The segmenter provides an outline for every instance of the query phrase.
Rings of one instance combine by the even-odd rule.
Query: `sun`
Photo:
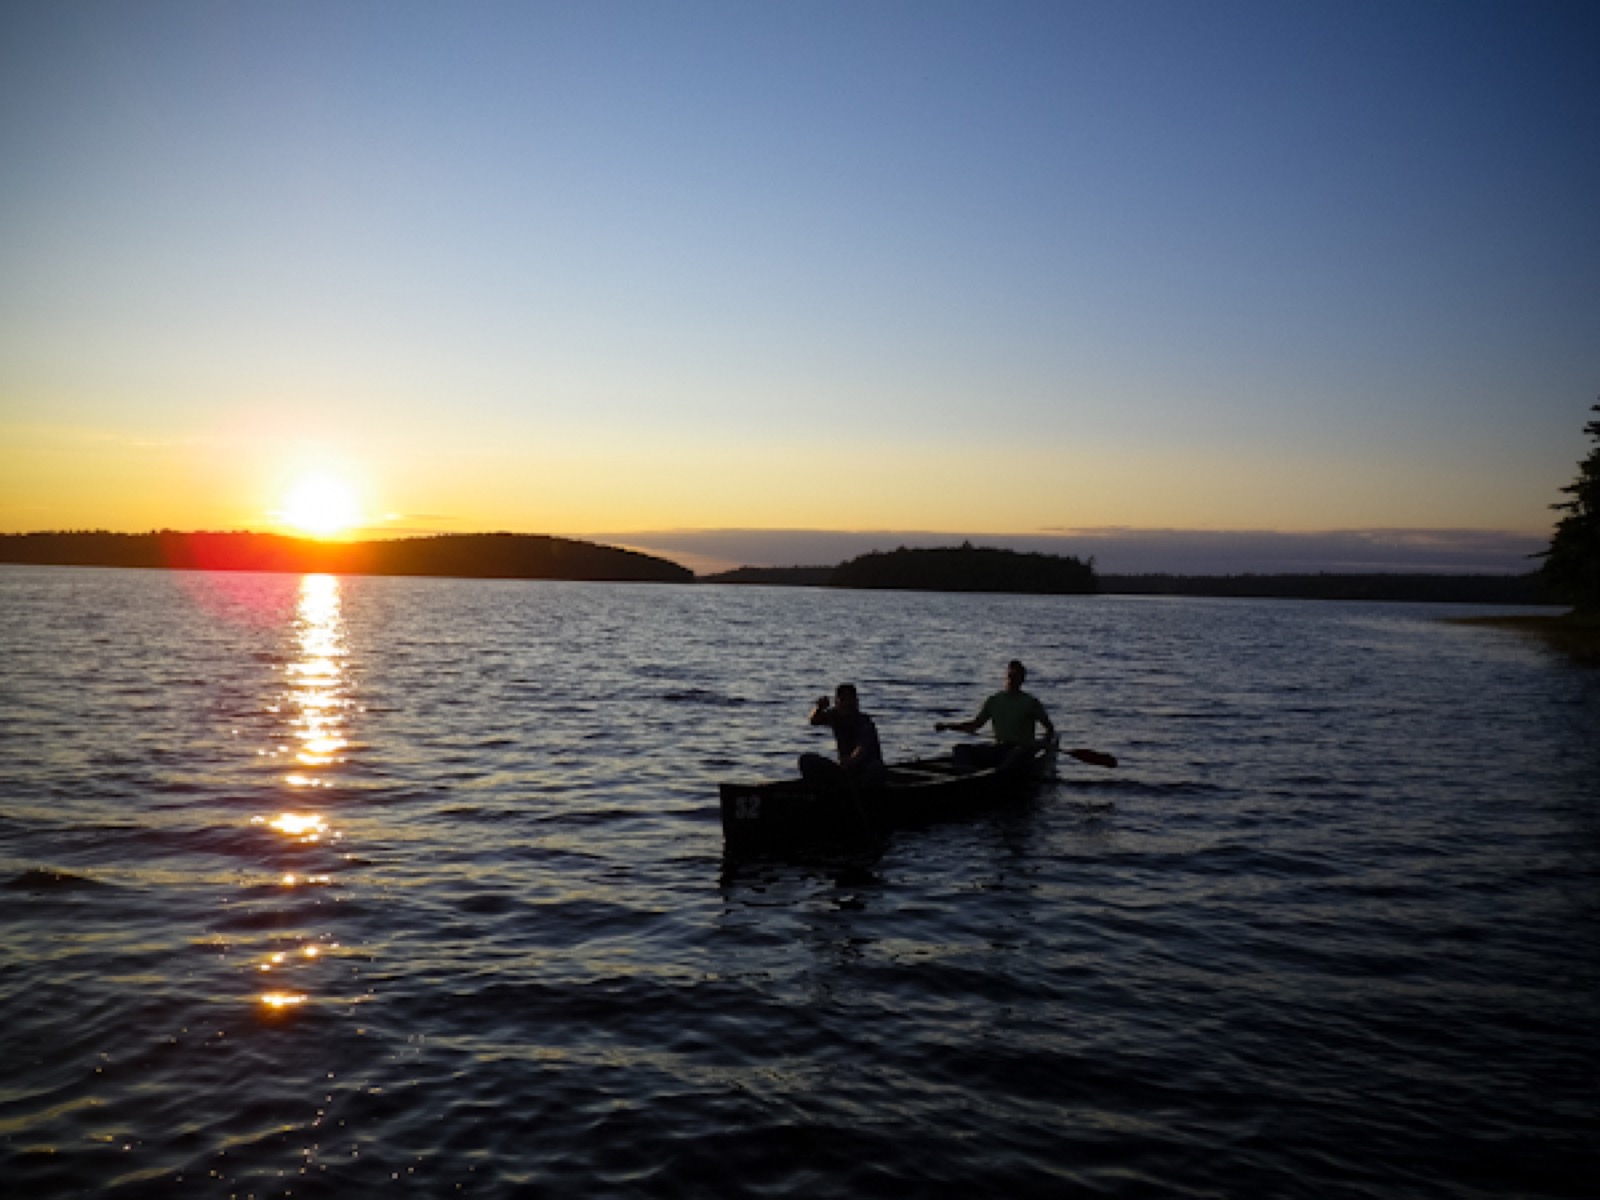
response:
[[[347,479],[327,471],[310,471],[297,476],[289,485],[275,514],[283,524],[311,536],[322,538],[332,538],[349,531],[361,522],[361,507],[357,490]]]

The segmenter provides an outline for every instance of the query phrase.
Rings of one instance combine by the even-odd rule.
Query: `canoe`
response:
[[[828,843],[859,843],[880,840],[892,831],[978,815],[1024,795],[1034,784],[1055,774],[1055,747],[1020,749],[995,766],[975,767],[953,754],[889,765],[884,784],[854,791],[820,792],[801,779],[759,783],[720,783],[719,788],[725,847],[735,851],[783,850]]]

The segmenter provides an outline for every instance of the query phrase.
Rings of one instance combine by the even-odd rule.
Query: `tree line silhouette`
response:
[[[1099,575],[1092,560],[971,546],[873,552],[834,566],[744,567],[699,578],[701,582],[849,588],[1057,594],[1112,594],[1365,600],[1535,605],[1571,602],[1578,592],[1558,585],[1552,560],[1582,583],[1584,562],[1582,543],[1568,540],[1541,570],[1519,575],[1359,574]],[[688,568],[641,552],[543,535],[488,533],[342,543],[249,532],[162,532],[134,534],[99,531],[0,534],[0,563],[55,565],[449,577],[696,583]]]
[[[248,532],[181,532],[164,530],[138,534],[97,531],[0,534],[0,562],[23,564],[415,576],[692,583],[694,573],[676,563],[634,551],[552,536],[503,533],[453,535],[343,543]]]
[[[1586,423],[1585,431],[1596,443],[1579,466],[1579,474],[1573,483],[1561,489],[1570,499],[1554,503],[1551,508],[1566,514],[1558,523],[1550,545],[1544,553],[1543,575],[1558,596],[1572,605],[1576,613],[1591,618],[1600,615],[1600,418]],[[1600,414],[1600,403],[1590,409]]]
[[[909,549],[868,553],[835,567],[827,584],[837,588],[1052,594],[1093,594],[1099,588],[1092,560],[1086,563],[1075,557],[977,547],[967,543],[955,548]]]
[[[702,582],[801,587],[873,587],[959,591],[1035,591],[1057,594],[1084,594],[1089,590],[1105,594],[1275,598],[1524,605],[1548,605],[1558,602],[1546,579],[1537,571],[1516,575],[1458,575],[1407,573],[1333,573],[1205,575],[1147,574],[1099,574],[1092,565],[1072,558],[1055,560],[1074,565],[1061,572],[1074,587],[1036,587],[1037,564],[1026,561],[1055,556],[1025,555],[1003,550],[973,551],[968,546],[962,550],[899,551],[866,555],[838,566],[743,567],[702,577]],[[1083,589],[1083,574],[1092,573],[1094,587]],[[992,568],[1010,560],[1012,569],[1002,572]]]

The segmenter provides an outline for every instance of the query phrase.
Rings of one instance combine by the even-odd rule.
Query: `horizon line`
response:
[[[149,536],[163,533],[262,536],[327,545],[449,537],[501,536],[550,538],[606,546],[659,558],[704,577],[744,568],[832,567],[865,554],[903,548],[927,549],[966,544],[1023,552],[1065,554],[1088,560],[1102,575],[1393,574],[1523,575],[1539,570],[1536,560],[1548,547],[1549,537],[1515,530],[1404,526],[1314,530],[1228,530],[1117,526],[1057,527],[1030,533],[982,533],[884,529],[872,530],[736,527],[561,533],[510,530],[410,530],[358,528],[336,537],[258,528],[180,530],[169,527],[137,531],[102,529],[6,531],[8,537],[101,534],[117,536]]]

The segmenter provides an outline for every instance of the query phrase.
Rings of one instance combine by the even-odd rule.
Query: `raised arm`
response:
[[[825,695],[817,700],[809,718],[809,724],[814,726],[831,724],[832,711],[830,698]]]
[[[942,722],[935,724],[936,731],[943,732],[960,732],[968,734],[975,734],[989,720],[985,712],[980,714],[968,720],[959,722]]]

